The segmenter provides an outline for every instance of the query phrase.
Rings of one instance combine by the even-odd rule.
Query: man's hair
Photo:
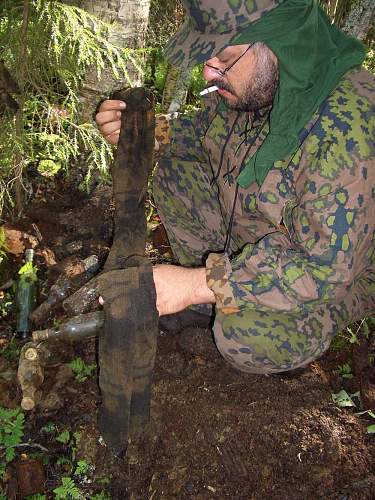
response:
[[[256,42],[252,47],[256,60],[256,66],[258,70],[254,76],[252,88],[252,99],[255,105],[257,103],[260,108],[272,103],[274,97],[279,83],[279,76],[277,60],[273,56],[271,49],[264,42]]]

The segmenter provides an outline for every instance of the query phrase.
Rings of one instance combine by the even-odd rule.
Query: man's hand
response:
[[[126,104],[122,101],[116,100],[105,100],[101,105],[95,119],[100,131],[104,137],[110,144],[115,145],[118,143],[120,133],[121,123],[121,112],[126,108]]]
[[[205,268],[187,268],[171,265],[158,265],[153,267],[153,275],[157,296],[156,306],[160,316],[178,312],[194,304],[211,303],[215,303],[215,297],[213,293],[207,286]]]

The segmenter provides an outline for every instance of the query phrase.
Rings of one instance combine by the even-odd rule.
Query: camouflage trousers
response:
[[[346,303],[331,305],[323,304],[312,309],[301,307],[298,313],[282,312],[261,307],[241,307],[239,313],[223,314],[220,310],[216,311],[213,329],[216,345],[223,357],[235,368],[249,373],[274,373],[286,371],[304,366],[320,356],[327,350],[334,335],[351,322],[363,315],[363,309],[360,304],[356,304],[357,298],[350,296]],[[230,214],[223,214],[215,188],[212,184],[212,171],[202,163],[180,160],[166,159],[161,160],[153,181],[154,197],[162,221],[165,226],[173,252],[179,263],[184,266],[195,267],[204,265],[205,259],[210,252],[222,252],[227,234],[227,225]],[[201,312],[212,313],[211,306],[201,305]]]

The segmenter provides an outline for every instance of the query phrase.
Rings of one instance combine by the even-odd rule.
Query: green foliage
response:
[[[12,338],[6,345],[6,346],[0,349],[0,356],[9,360],[14,360],[12,361],[19,359],[20,352],[21,348],[20,343],[14,338]]]
[[[23,436],[24,416],[23,412],[19,409],[7,409],[0,406],[0,445],[4,446],[5,450],[5,458],[7,462],[12,461],[15,456],[15,447],[20,444]]]
[[[0,291],[0,317],[2,318],[6,318],[11,311],[13,306],[14,297],[12,292],[8,291]],[[3,350],[0,351],[1,353]]]
[[[354,397],[358,397],[359,393],[357,393],[350,395],[344,390],[342,390],[337,393],[331,395],[332,399],[333,402],[339,407],[352,407],[356,406],[352,398]]]
[[[358,405],[352,399],[360,399],[360,393],[358,392],[349,395],[345,390],[342,390],[337,393],[331,395],[333,402],[340,408],[356,407]],[[366,410],[355,414],[359,416],[366,415],[375,420],[375,413],[370,410]],[[366,432],[369,434],[375,434],[375,424],[370,424],[367,428]]]
[[[101,493],[90,496],[90,500],[111,500],[111,497],[103,492],[101,492]]]
[[[55,432],[56,430],[56,425],[52,422],[50,422],[41,428],[41,432],[48,434],[51,434]]]
[[[375,43],[373,43],[373,47],[368,49],[366,58],[364,62],[364,65],[367,70],[375,74]]]
[[[71,469],[72,463],[71,459],[65,456],[59,456],[56,461],[56,465],[60,466],[64,466],[66,465],[70,467]]]
[[[360,343],[361,337],[367,339],[368,339],[371,333],[375,331],[375,317],[369,317],[361,320],[349,326],[344,330],[337,335],[334,339],[331,346],[335,350],[350,350],[353,345]]]
[[[68,430],[64,430],[63,432],[56,437],[56,441],[57,441],[63,444],[68,444],[70,440],[71,436],[69,431]]]
[[[69,477],[63,477],[61,486],[53,490],[56,500],[78,500],[83,498],[80,491],[76,485],[73,479]]]
[[[352,372],[352,368],[350,364],[349,363],[345,363],[341,365],[339,365],[337,370],[340,375],[344,378],[348,379],[352,379],[354,376]]]
[[[83,476],[91,472],[94,468],[94,466],[88,462],[84,460],[79,460],[77,463],[74,473],[74,474],[79,476]]]
[[[21,182],[26,169],[32,169],[45,177],[50,177],[61,171],[68,171],[70,164],[82,155],[87,166],[87,183],[95,168],[106,178],[108,163],[112,156],[111,149],[93,124],[79,122],[80,111],[79,90],[88,71],[96,71],[99,76],[105,68],[110,68],[116,77],[122,77],[130,82],[128,71],[130,65],[142,72],[143,51],[117,48],[107,41],[111,28],[83,10],[56,0],[30,0],[27,37],[22,37],[23,0],[3,0],[0,10],[0,38],[1,56],[14,79],[20,88],[22,95],[18,96],[20,110],[14,118],[8,116],[1,120],[0,135],[0,212],[4,205],[13,205],[11,192],[16,182]],[[23,184],[26,189],[29,185],[24,180]]]
[[[18,273],[20,277],[20,281],[37,282],[37,267],[31,262],[27,262],[19,269]]]
[[[372,419],[375,419],[375,414],[373,411],[369,410],[366,410],[355,414],[360,416],[362,415],[366,415]],[[367,428],[366,432],[369,434],[375,434],[375,424],[370,424]]]
[[[83,382],[88,379],[87,378],[91,376],[93,372],[96,368],[96,364],[90,365],[86,364],[82,358],[78,357],[71,361],[68,365],[73,371],[75,374],[75,379],[79,382]]]
[[[203,77],[203,68],[202,66],[198,66],[193,69],[192,74],[190,86],[190,92],[193,97],[194,97],[194,102],[193,100],[192,104],[197,103],[200,99],[199,93],[206,87],[207,83],[205,79]]]
[[[46,500],[46,495],[40,494],[36,494],[29,496],[25,497],[25,500]]]
[[[0,227],[0,267],[6,258],[7,254],[6,240],[5,231],[3,227]]]

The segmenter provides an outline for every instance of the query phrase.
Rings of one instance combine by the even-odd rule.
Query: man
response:
[[[206,95],[201,111],[173,119],[158,116],[156,132],[159,166],[154,178],[154,198],[180,266],[161,265],[154,268],[158,312],[161,316],[192,308],[208,314],[215,305],[214,335],[217,347],[228,362],[238,369],[254,373],[270,373],[290,370],[306,365],[325,351],[336,333],[352,322],[375,311],[374,197],[375,109],[374,77],[360,67],[364,57],[363,45],[334,27],[313,0],[263,0],[249,1],[185,0],[188,19],[168,45],[166,55],[173,64],[205,63],[204,76],[209,85],[219,89]],[[97,115],[97,122],[104,136],[114,145],[118,139],[123,102],[106,101]]]

